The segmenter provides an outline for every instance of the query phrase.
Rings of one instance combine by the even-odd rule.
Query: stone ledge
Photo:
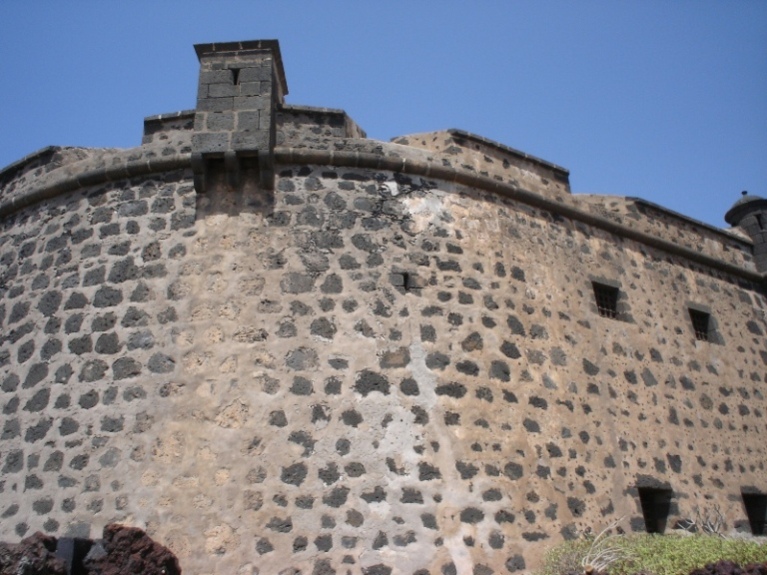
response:
[[[112,166],[94,165],[91,158],[68,165],[69,170],[63,173],[51,172],[49,181],[34,189],[0,201],[0,218],[6,217],[23,208],[83,187],[97,185],[105,182],[118,181],[139,176],[191,167],[191,154],[177,154],[170,156],[149,158],[145,156],[133,157],[137,149],[129,149],[119,153],[112,158]]]

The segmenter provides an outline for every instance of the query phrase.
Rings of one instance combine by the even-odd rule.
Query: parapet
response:
[[[155,143],[172,141],[176,137],[181,139],[183,143],[188,146],[191,151],[191,134],[194,129],[195,110],[186,110],[173,113],[162,114],[146,117],[144,120],[144,128],[143,132],[142,145],[147,145]]]
[[[564,194],[570,194],[569,171],[559,166],[492,140],[458,129],[395,137],[392,142],[417,148],[422,148],[451,158],[455,165],[472,172],[552,197]]]

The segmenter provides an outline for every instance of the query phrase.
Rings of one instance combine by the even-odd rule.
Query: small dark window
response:
[[[593,286],[596,305],[600,316],[615,319],[617,316],[618,288],[595,282],[593,282]]]
[[[760,230],[764,230],[764,224],[763,219],[761,214],[756,214],[755,217]]]
[[[401,288],[405,291],[420,290],[422,285],[417,275],[411,272],[403,271],[392,272],[390,276],[390,280],[393,285]]]
[[[640,501],[646,529],[647,533],[664,533],[670,509],[672,494],[671,489],[643,487],[638,487]]]
[[[760,536],[765,535],[765,525],[767,521],[767,495],[759,493],[742,493],[744,505],[748,518],[752,533],[754,535]]]
[[[700,341],[709,341],[710,314],[705,312],[689,308],[689,313],[692,323],[696,339]]]
[[[233,85],[238,85],[239,83],[239,77],[240,69],[233,68],[231,69]]]

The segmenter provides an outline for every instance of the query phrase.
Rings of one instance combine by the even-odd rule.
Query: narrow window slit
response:
[[[239,83],[239,77],[240,69],[233,68],[231,69],[233,85],[238,85]]]

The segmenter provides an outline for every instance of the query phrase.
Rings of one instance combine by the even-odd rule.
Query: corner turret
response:
[[[767,272],[767,199],[749,194],[744,190],[740,199],[734,203],[725,215],[725,220],[728,224],[739,227],[752,239],[754,246],[754,259],[757,270],[761,272]]]

